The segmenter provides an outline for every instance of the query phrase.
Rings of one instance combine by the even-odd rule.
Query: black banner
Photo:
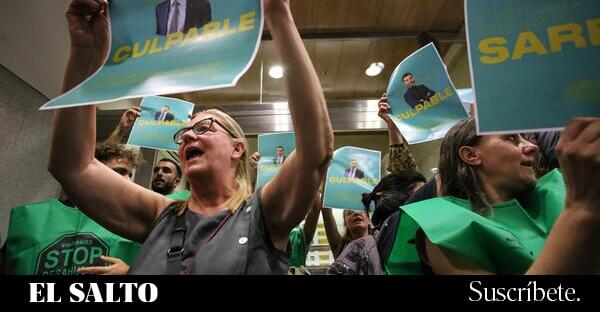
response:
[[[372,309],[381,304],[396,304],[404,306],[408,303],[420,306],[501,304],[509,306],[519,304],[536,305],[540,304],[585,305],[597,305],[600,301],[598,294],[600,278],[593,276],[429,276],[425,277],[409,276],[237,276],[44,276],[0,276],[0,295],[5,303],[21,305],[49,305],[116,304],[165,305],[210,302],[256,305],[281,303],[287,306],[300,303],[339,308],[343,306]]]

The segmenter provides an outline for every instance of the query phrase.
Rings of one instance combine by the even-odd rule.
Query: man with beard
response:
[[[405,102],[412,108],[415,108],[419,104],[421,104],[425,101],[429,101],[432,96],[435,95],[435,91],[422,84],[417,86],[415,78],[413,74],[409,72],[410,73],[405,73],[402,77],[404,84],[407,88],[407,89],[404,95]]]
[[[151,186],[152,190],[163,195],[168,195],[172,194],[180,182],[181,180],[182,173],[180,168],[175,161],[167,158],[162,158],[156,165],[153,170],[153,173]]]

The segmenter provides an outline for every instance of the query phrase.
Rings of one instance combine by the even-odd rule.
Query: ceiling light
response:
[[[283,77],[283,73],[284,71],[282,67],[277,65],[278,66],[273,66],[270,68],[268,73],[270,77],[275,79],[279,79]]]
[[[375,62],[377,63],[373,63],[365,70],[365,74],[369,76],[376,76],[380,74],[384,68],[384,64],[381,62]]]

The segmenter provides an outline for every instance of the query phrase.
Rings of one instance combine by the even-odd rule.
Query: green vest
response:
[[[304,266],[306,262],[307,252],[306,244],[304,235],[304,231],[302,227],[297,227],[291,230],[290,237],[290,242],[291,252],[289,260],[289,265],[295,267]]]
[[[191,191],[185,190],[184,191],[167,195],[167,197],[176,200],[180,200],[184,201],[188,199]]]
[[[399,224],[396,239],[386,266],[386,272],[390,274],[422,274],[423,272],[414,244],[415,231],[420,227],[432,243],[453,251],[473,261],[485,269],[497,274],[524,274],[539,254],[554,223],[564,208],[566,191],[562,175],[557,169],[540,178],[535,187],[521,203],[515,199],[505,202],[492,205],[491,212],[485,216],[473,212],[469,201],[452,197],[440,197],[400,207],[404,213]]]
[[[5,265],[7,274],[32,275],[68,275],[77,274],[78,267],[93,266],[102,266],[107,264],[99,259],[101,255],[119,258],[128,264],[132,263],[141,245],[116,235],[104,228],[82,213],[79,209],[66,206],[56,199],[15,207],[11,211],[8,234],[6,242],[6,260]]]

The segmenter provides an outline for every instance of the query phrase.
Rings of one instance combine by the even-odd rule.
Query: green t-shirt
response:
[[[386,272],[390,274],[423,274],[413,240],[416,229],[421,228],[432,243],[444,247],[470,259],[485,269],[497,274],[524,274],[539,254],[554,223],[564,208],[566,191],[562,175],[558,170],[554,170],[540,179],[535,187],[521,203],[515,199],[502,203],[494,204],[489,215],[484,216],[472,211],[469,201],[451,197],[440,197],[400,207],[404,212],[399,225],[396,239],[386,266]]]
[[[301,227],[297,227],[291,230],[290,237],[290,244],[291,252],[289,260],[289,265],[295,267],[304,266],[306,261],[307,254],[307,250],[306,245],[303,228]]]
[[[70,275],[77,274],[78,267],[93,266],[102,266],[108,264],[100,260],[101,255],[119,258],[128,264],[132,263],[140,247],[139,244],[123,238],[107,230],[81,212],[79,209],[67,206],[56,199],[14,207],[11,211],[6,247],[5,266],[7,274],[30,275]]]

